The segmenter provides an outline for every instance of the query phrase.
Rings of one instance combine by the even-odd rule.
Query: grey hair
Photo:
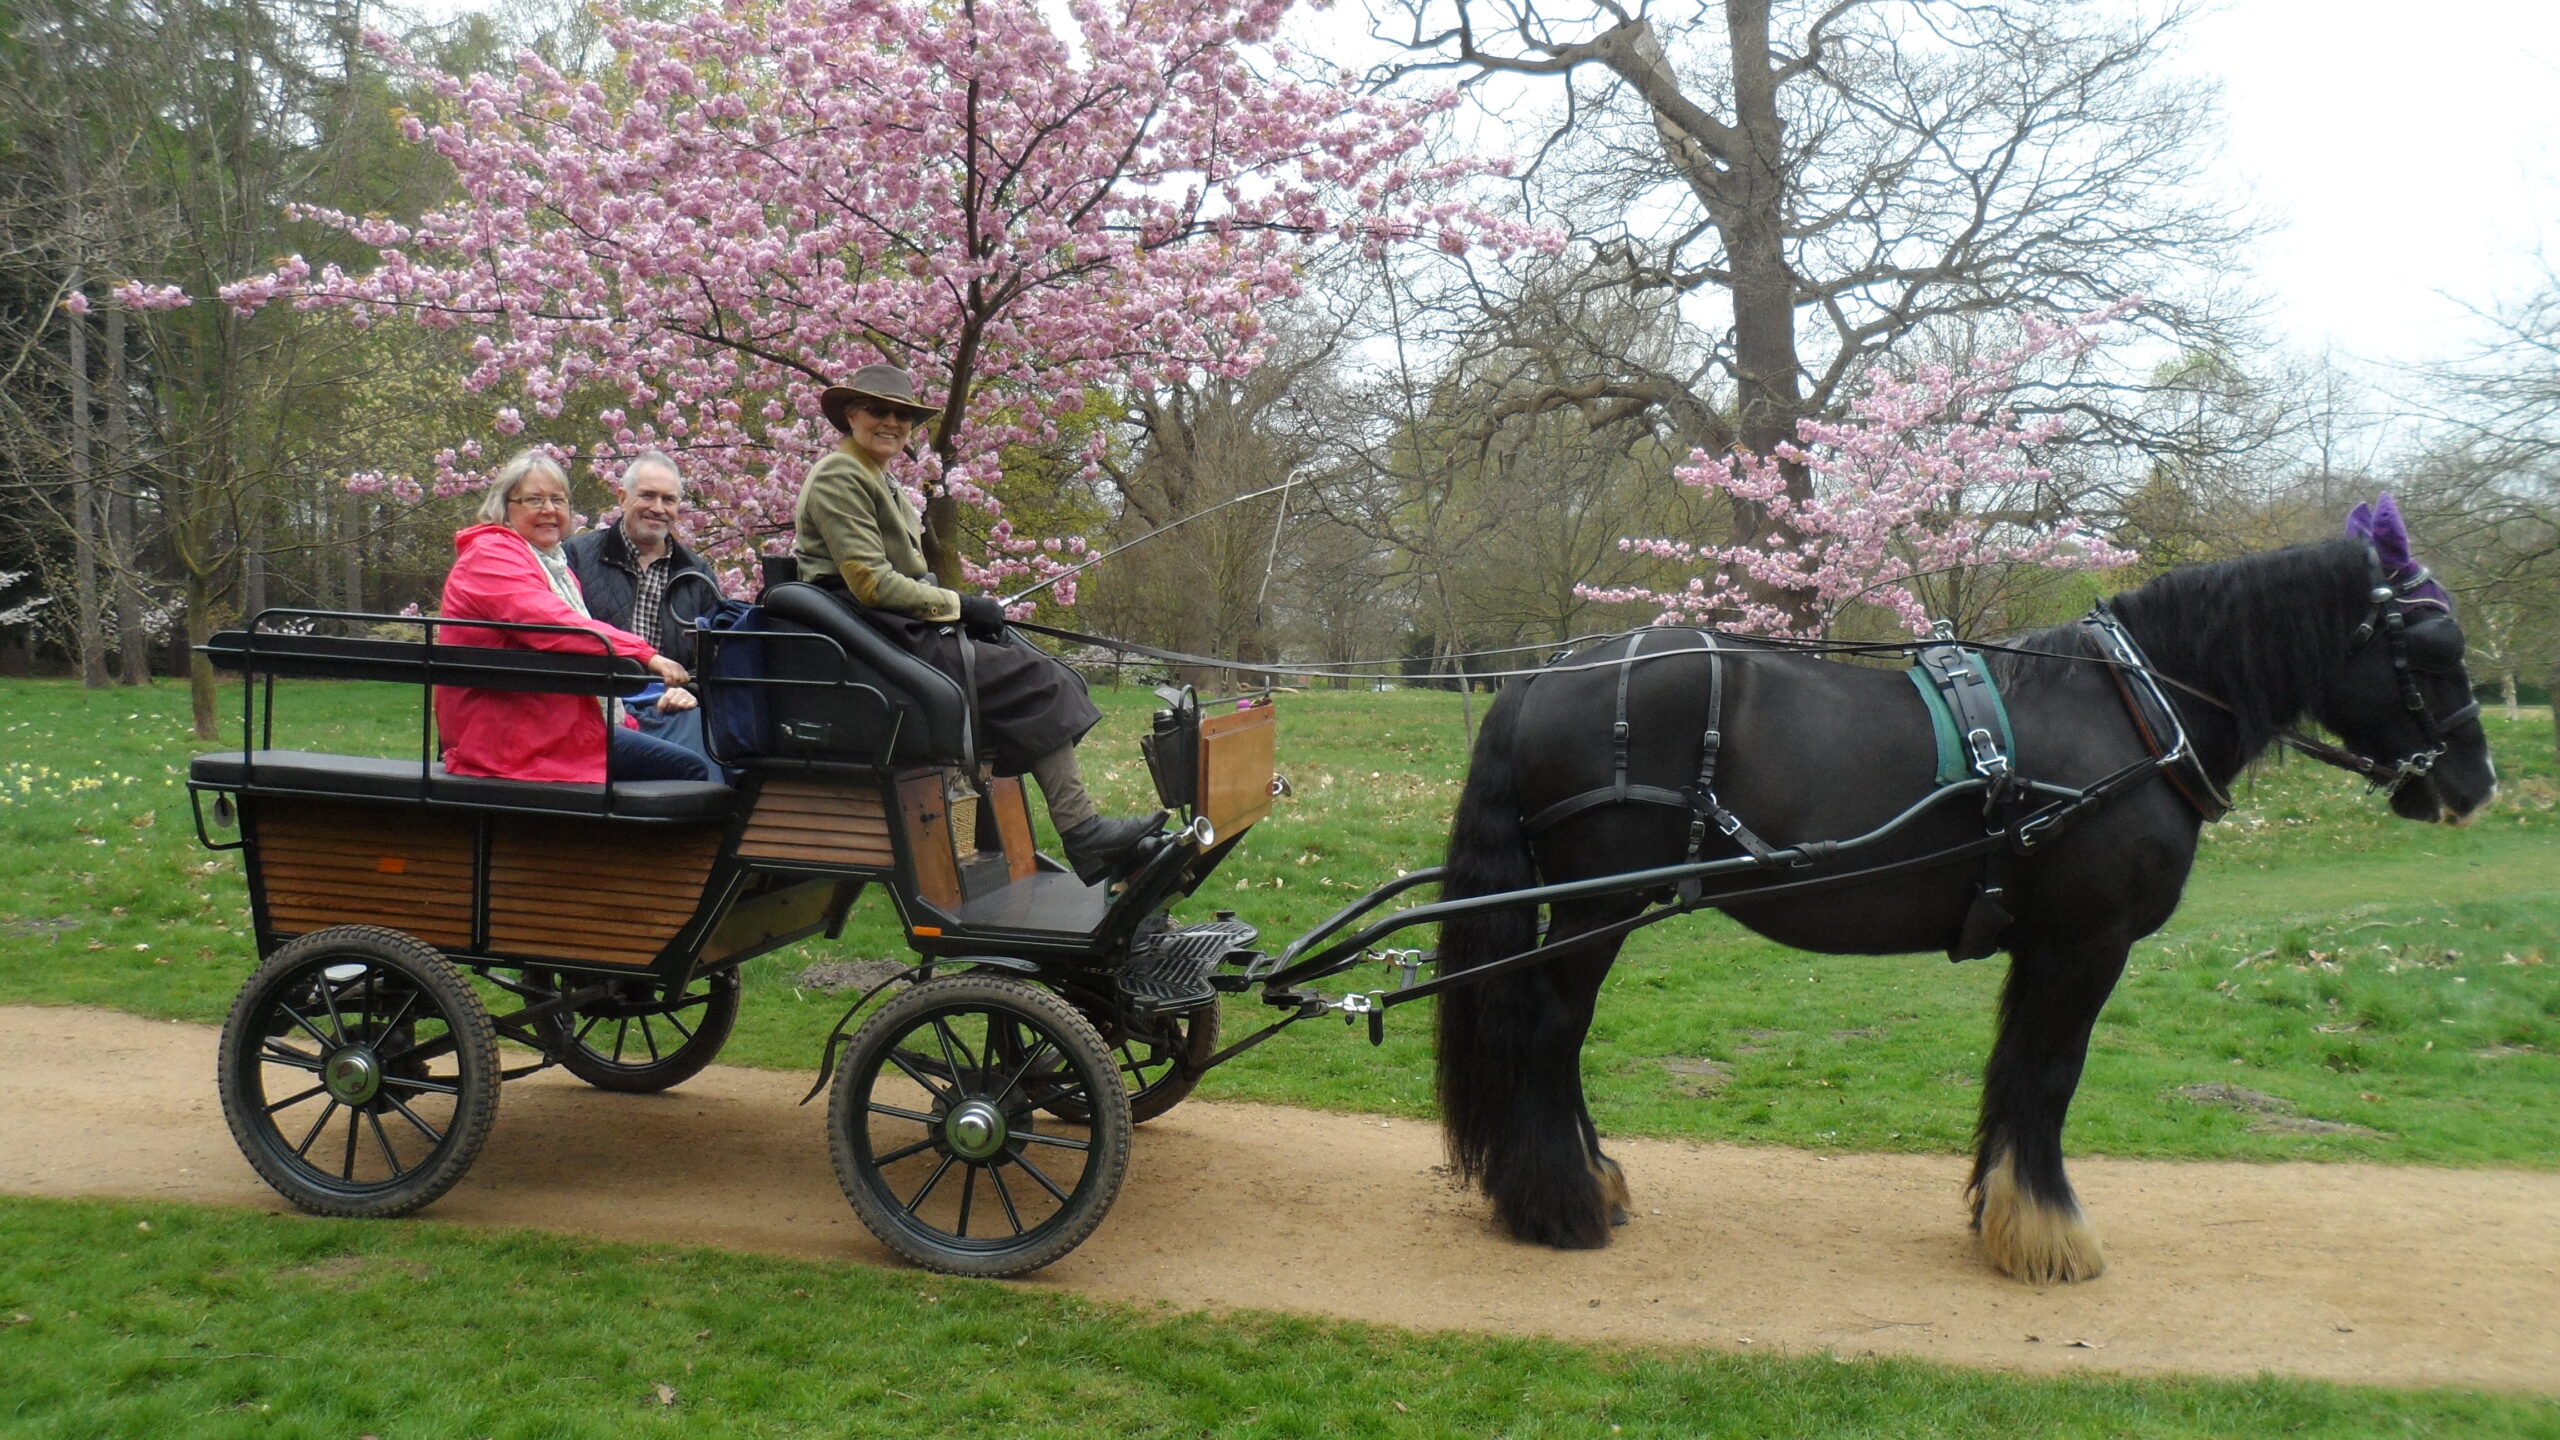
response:
[[[616,489],[627,494],[632,474],[643,467],[660,467],[675,480],[680,492],[684,484],[683,474],[673,459],[662,451],[653,449],[644,452],[632,460],[623,468]]]
[[[565,494],[569,480],[560,465],[543,451],[528,449],[513,456],[501,467],[492,483],[484,492],[474,518],[481,524],[506,524],[506,507],[515,485],[537,472],[546,474],[561,485]]]

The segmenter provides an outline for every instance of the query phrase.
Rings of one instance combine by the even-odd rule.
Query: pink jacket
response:
[[[438,686],[435,701],[445,767],[453,774],[540,781],[601,783],[606,779],[605,728],[600,704],[594,697]],[[658,653],[637,635],[578,614],[553,592],[529,543],[506,526],[481,523],[455,536],[456,561],[445,583],[440,612],[446,620],[481,619],[580,626],[611,643],[612,653],[646,662]],[[603,641],[561,632],[496,631],[455,626],[438,628],[438,643],[538,649],[588,654],[602,653]]]

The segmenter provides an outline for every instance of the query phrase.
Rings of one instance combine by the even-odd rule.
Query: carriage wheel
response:
[[[732,1030],[740,1009],[740,979],[734,967],[693,978],[680,994],[665,997],[644,981],[616,981],[613,996],[550,1022],[553,1034],[562,1034],[558,1060],[570,1073],[600,1089],[629,1093],[662,1092],[694,1076],[715,1059]],[[553,972],[542,982],[566,990],[580,982]]]
[[[1213,1002],[1178,1014],[1150,1018],[1142,1030],[1132,1030],[1110,1022],[1097,1027],[1114,1056],[1128,1094],[1132,1123],[1144,1123],[1166,1113],[1193,1092],[1205,1070],[1205,1061],[1216,1051],[1220,1030],[1220,1007]],[[1063,1119],[1082,1124],[1087,1114],[1078,1097],[1070,1095],[1051,1102],[1045,1107]]]
[[[228,1126],[253,1168],[287,1200],[306,1211],[335,1216],[382,1217],[408,1214],[432,1202],[458,1181],[481,1147],[494,1120],[500,1076],[494,1029],[480,999],[453,965],[433,948],[396,930],[344,925],[302,936],[279,948],[254,972],[232,1007],[221,1040],[219,1087]]]
[[[863,1223],[890,1248],[921,1267],[943,1273],[1002,1278],[1036,1270],[1068,1254],[1100,1224],[1125,1179],[1131,1125],[1128,1102],[1111,1054],[1089,1022],[1054,994],[1013,978],[962,974],[911,986],[874,1012],[854,1035],[833,1086],[828,1121],[831,1151],[841,1186]],[[1073,1125],[1040,1118],[1064,1102],[1080,1104],[1093,1118]]]

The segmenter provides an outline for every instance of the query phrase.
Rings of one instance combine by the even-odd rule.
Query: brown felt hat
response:
[[[827,388],[820,397],[820,407],[828,420],[838,431],[850,433],[846,412],[864,403],[883,403],[897,407],[919,422],[940,414],[940,407],[919,403],[910,377],[900,368],[882,363],[859,368],[846,383]]]

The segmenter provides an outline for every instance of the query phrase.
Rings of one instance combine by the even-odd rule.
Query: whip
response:
[[[1002,597],[999,603],[1009,608],[1084,570],[1190,522],[1238,504],[1290,489],[1301,481],[1293,477],[1278,484],[1236,496],[1165,524],[1050,576],[1010,596]]]

